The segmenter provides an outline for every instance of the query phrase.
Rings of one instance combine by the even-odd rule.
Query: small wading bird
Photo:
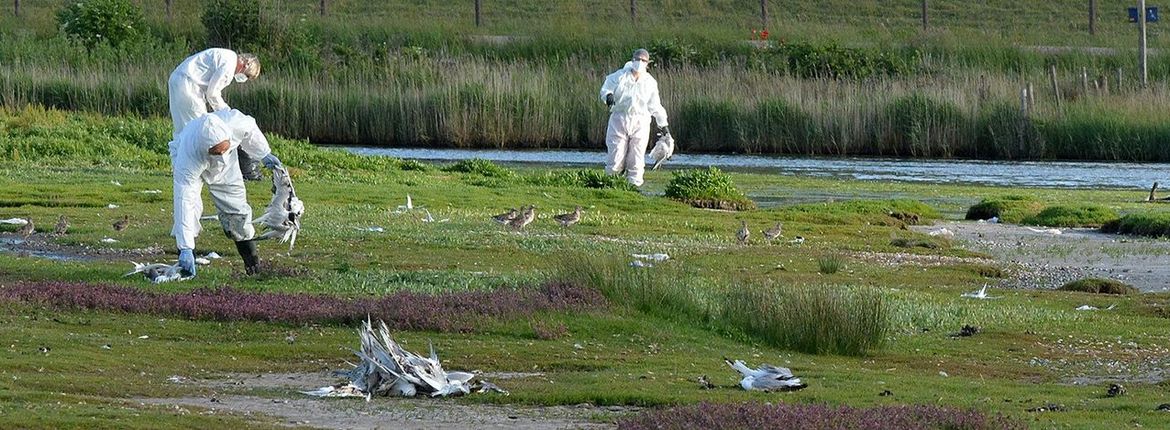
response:
[[[128,225],[129,221],[128,219],[128,215],[124,215],[123,218],[113,223],[112,226],[116,231],[122,231],[126,229]]]
[[[748,240],[750,236],[750,231],[747,225],[746,220],[741,220],[741,227],[737,233],[737,238],[740,245],[746,245]]]
[[[27,222],[19,229],[17,233],[26,238],[30,236],[35,233],[35,227],[33,222],[30,217],[26,217],[25,219]]]
[[[746,390],[775,391],[793,391],[808,387],[792,374],[791,369],[764,364],[756,369],[748,368],[742,360],[731,361],[725,357],[724,360],[727,364],[743,376],[739,385]]]
[[[534,205],[529,205],[524,208],[523,212],[508,223],[509,226],[516,230],[521,230],[535,219]]]
[[[782,223],[777,222],[775,226],[763,231],[762,234],[767,240],[772,241],[782,236]]]
[[[65,235],[69,227],[69,223],[67,217],[64,215],[60,215],[54,229],[54,235],[59,236]]]
[[[507,212],[503,213],[493,216],[493,220],[498,223],[503,224],[507,224],[518,216],[521,213],[516,208],[512,208]]]
[[[575,210],[569,213],[561,214],[554,216],[554,220],[555,220],[563,227],[568,227],[573,225],[577,223],[581,220],[582,212],[582,206],[576,206]]]

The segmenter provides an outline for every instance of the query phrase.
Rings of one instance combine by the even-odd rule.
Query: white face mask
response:
[[[234,75],[234,80],[239,83],[242,83],[247,81],[248,79],[247,75],[246,75],[242,73],[238,73]]]
[[[647,67],[647,63],[642,61],[636,60],[635,59],[632,63],[633,67],[634,70],[640,73],[646,71]]]

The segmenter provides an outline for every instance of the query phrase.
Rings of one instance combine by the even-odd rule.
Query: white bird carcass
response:
[[[774,391],[793,391],[806,388],[807,384],[803,383],[793,375],[791,369],[764,364],[756,369],[748,368],[741,359],[732,361],[724,357],[725,362],[743,376],[740,382],[741,387],[747,390]]]
[[[296,195],[290,176],[285,168],[278,166],[272,169],[273,185],[273,197],[265,213],[252,222],[261,223],[269,229],[262,234],[257,239],[279,238],[280,243],[289,242],[289,252],[293,249],[297,235],[301,227],[300,220],[304,212],[304,204]]]
[[[962,297],[972,298],[979,299],[995,299],[999,297],[987,296],[987,290],[988,286],[984,285],[980,290],[978,290],[961,294]]]
[[[155,284],[179,280],[189,279],[182,277],[179,264],[169,265],[160,263],[148,264],[139,263],[131,261],[134,265],[134,269],[123,276],[129,276],[138,273],[142,273],[146,278]]]
[[[29,221],[23,218],[12,218],[0,220],[0,224],[6,224],[11,225],[22,226],[27,225]]]
[[[366,320],[360,330],[361,350],[354,353],[363,360],[355,368],[345,374],[350,382],[301,393],[317,396],[338,396],[339,390],[351,397],[354,389],[368,399],[372,396],[397,396],[410,397],[421,394],[434,397],[469,394],[473,388],[470,381],[476,376],[470,372],[444,371],[432,345],[428,357],[420,356],[404,349],[390,337],[390,331],[383,321],[376,333],[371,321]],[[500,390],[493,385],[483,383],[479,390]]]
[[[669,134],[664,134],[656,140],[654,147],[651,150],[648,157],[654,162],[652,170],[656,170],[664,162],[673,156],[675,143],[673,137]]]

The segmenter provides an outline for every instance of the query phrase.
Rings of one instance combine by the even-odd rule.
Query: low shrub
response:
[[[618,430],[661,430],[688,429],[727,430],[732,429],[839,430],[856,429],[879,430],[924,430],[951,429],[974,430],[1020,430],[1028,428],[1025,423],[1002,415],[988,416],[977,410],[965,410],[929,405],[901,405],[860,408],[822,404],[780,403],[701,403],[701,404],[649,410],[621,418],[618,422]]]
[[[141,9],[134,3],[129,0],[80,0],[72,2],[57,12],[57,20],[60,29],[68,39],[80,44],[90,51],[103,43],[116,48],[141,36],[145,28]]]
[[[1147,212],[1145,213],[1136,213],[1126,215],[1117,220],[1104,223],[1101,229],[1104,232],[1156,237],[1170,236],[1170,213],[1166,212]]]
[[[628,183],[624,177],[606,174],[603,170],[593,170],[582,169],[578,170],[553,170],[525,177],[525,181],[530,184],[540,186],[573,187],[578,187],[598,189],[612,189],[630,191],[637,191],[636,187]]]
[[[665,190],[666,197],[685,202],[697,207],[730,210],[750,210],[756,207],[754,202],[747,198],[745,194],[738,189],[732,181],[730,176],[714,166],[707,169],[697,169],[680,171],[672,173],[672,177]]]
[[[1044,208],[1044,204],[1029,196],[1013,195],[984,199],[984,200],[968,209],[965,219],[970,220],[983,220],[995,217],[1001,222],[1012,223],[1020,223],[1026,218],[1037,214]]]
[[[1100,227],[1110,221],[1118,219],[1117,212],[1104,206],[1084,204],[1086,205],[1072,205],[1068,206],[1062,205],[1047,207],[1035,215],[1030,216],[1021,221],[1024,224],[1054,227]]]
[[[819,272],[823,274],[833,274],[839,272],[845,265],[844,258],[838,255],[830,255],[826,256],[823,256],[817,259]]]
[[[441,170],[448,172],[478,175],[490,178],[498,178],[502,179],[509,178],[516,176],[515,172],[490,161],[477,158],[462,160]]]
[[[1084,278],[1067,283],[1058,289],[1062,291],[1070,291],[1100,294],[1127,295],[1140,293],[1140,290],[1134,287],[1117,280],[1097,278]]]

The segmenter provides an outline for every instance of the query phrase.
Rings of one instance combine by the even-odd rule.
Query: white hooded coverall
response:
[[[642,186],[645,163],[645,154],[650,135],[651,118],[653,117],[659,127],[668,126],[668,118],[665,110],[661,104],[657,82],[648,72],[643,71],[638,79],[634,79],[632,62],[627,62],[624,67],[607,76],[600,92],[600,99],[604,102],[609,94],[614,94],[615,103],[610,109],[611,115],[608,123],[606,142],[608,150],[606,164],[607,172],[616,176],[625,170],[628,182],[636,186]]]
[[[212,111],[225,110],[229,108],[221,93],[231,82],[236,72],[238,56],[234,51],[221,48],[211,48],[195,54],[185,59],[170,75],[168,83],[168,92],[171,114],[174,125],[173,135],[176,139],[188,122],[208,112],[207,105],[210,104]]]
[[[203,183],[207,183],[213,203],[217,209],[219,219],[226,235],[234,241],[251,240],[255,233],[252,223],[252,211],[246,200],[246,192],[237,157],[237,150],[242,150],[258,160],[271,152],[268,142],[257,126],[253,118],[236,110],[222,110],[193,119],[187,123],[177,138],[168,144],[173,170],[174,201],[173,214],[174,223],[171,234],[175,237],[178,249],[195,249],[195,239],[201,231],[200,219],[203,208],[201,193]],[[209,154],[208,149],[225,140],[230,140],[229,150],[222,155]]]

